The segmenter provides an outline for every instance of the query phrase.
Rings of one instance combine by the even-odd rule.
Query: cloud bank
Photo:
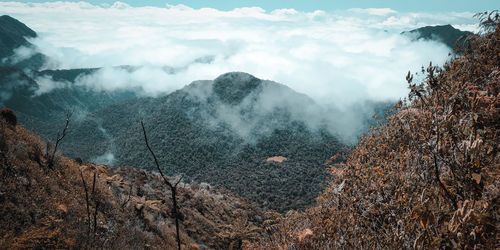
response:
[[[58,2],[34,3],[1,2],[0,9],[5,13],[25,23],[39,33],[39,38],[31,40],[41,52],[53,59],[45,67],[50,69],[69,68],[105,67],[93,75],[79,79],[79,83],[104,90],[125,89],[139,89],[146,95],[157,95],[171,92],[195,80],[212,79],[226,72],[235,71],[247,72],[260,78],[276,81],[287,85],[297,91],[308,95],[320,103],[346,105],[365,100],[387,100],[400,98],[408,94],[404,78],[408,70],[415,71],[432,60],[434,64],[443,64],[448,58],[449,49],[440,43],[426,41],[412,42],[406,37],[400,36],[400,32],[428,25],[451,24],[463,30],[476,30],[473,13],[400,13],[390,9],[352,9],[343,11],[327,12],[322,11],[302,12],[291,9],[282,9],[267,11],[257,7],[243,8],[226,11],[206,8],[195,9],[182,5],[158,7],[132,7],[118,1],[110,6],[98,6],[83,2]],[[121,65],[134,66],[134,70],[112,67]]]

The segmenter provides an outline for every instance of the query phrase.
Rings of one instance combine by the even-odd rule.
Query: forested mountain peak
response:
[[[463,36],[473,34],[468,31],[463,31],[455,28],[449,24],[445,25],[427,26],[408,31],[402,33],[402,34],[411,36],[415,40],[435,40],[443,43],[451,49],[455,50],[456,46],[455,44],[459,38]]]
[[[213,83],[213,89],[215,93],[221,100],[227,103],[236,104],[240,102],[251,92],[260,86],[261,80],[249,74],[241,72],[231,72],[222,75],[216,78]]]

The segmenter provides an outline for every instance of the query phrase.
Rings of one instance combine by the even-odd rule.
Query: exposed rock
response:
[[[282,162],[287,160],[287,158],[282,156],[273,156],[275,157],[271,157],[266,160],[268,162],[273,162],[282,163]]]

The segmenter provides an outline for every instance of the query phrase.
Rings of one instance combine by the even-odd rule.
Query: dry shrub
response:
[[[13,111],[9,108],[5,108],[0,110],[0,115],[8,124],[12,126],[16,126],[17,124],[17,117]]]
[[[318,205],[300,214],[286,214],[271,226],[266,237],[254,248],[296,249],[305,248],[374,248],[437,248],[500,249],[500,237],[497,230],[499,225],[500,167],[499,154],[500,88],[500,22],[497,11],[481,19],[488,21],[491,27],[482,34],[469,37],[461,49],[461,54],[440,68],[431,65],[421,72],[426,74],[425,82],[413,85],[411,73],[407,76],[411,91],[409,97],[396,105],[393,115],[388,115],[385,123],[378,126],[353,149],[343,163],[331,167],[332,179],[326,189],[317,199]],[[309,228],[313,233],[300,240],[295,234]]]
[[[60,229],[49,229],[46,227],[42,227],[26,233],[12,240],[12,244],[8,248],[15,249],[68,249],[74,246],[74,239],[68,238],[62,233]]]

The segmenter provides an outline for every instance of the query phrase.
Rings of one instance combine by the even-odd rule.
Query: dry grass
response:
[[[102,165],[98,166],[92,164],[82,165],[57,153],[55,158],[53,170],[47,167],[46,144],[38,137],[21,127],[9,126],[0,118],[1,127],[0,136],[2,140],[0,159],[1,166],[0,171],[1,180],[0,187],[0,248],[114,248],[176,248],[175,229],[173,224],[172,205],[169,192],[158,175],[130,167],[110,167]],[[204,246],[212,248],[227,248],[231,245],[240,245],[243,240],[247,239],[246,233],[255,234],[255,224],[260,221],[258,208],[250,205],[244,200],[224,191],[214,189],[207,185],[178,185],[180,211],[183,218],[181,222],[181,238],[183,249],[197,249]],[[82,181],[82,176],[85,181],[89,200],[89,211],[87,210],[85,190]],[[236,236],[229,233],[234,227],[242,231]],[[246,218],[243,224],[241,218]]]

